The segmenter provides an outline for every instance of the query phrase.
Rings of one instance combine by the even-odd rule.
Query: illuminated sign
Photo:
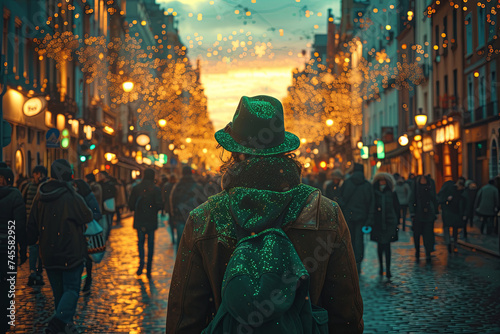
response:
[[[453,123],[436,129],[434,134],[435,136],[435,142],[436,144],[440,144],[458,139],[459,139],[460,135],[459,123]]]
[[[383,142],[384,141],[379,140],[377,143],[377,158],[380,159],[385,159],[385,146]]]
[[[434,146],[433,142],[432,137],[428,136],[424,136],[423,139],[423,152],[429,152],[434,150]]]
[[[24,104],[23,107],[23,111],[24,115],[30,117],[38,115],[43,109],[44,105],[43,101],[39,98],[37,97],[36,97],[28,99]]]
[[[362,159],[368,159],[369,157],[369,147],[367,146],[363,146],[360,151],[361,151],[360,154]]]

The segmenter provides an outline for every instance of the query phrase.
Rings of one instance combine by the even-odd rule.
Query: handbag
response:
[[[101,262],[104,256],[106,248],[106,242],[103,227],[94,219],[93,221],[87,224],[87,228],[84,234],[87,240],[87,252],[92,261],[97,263]]]
[[[105,210],[109,212],[115,212],[115,198],[113,197],[108,199],[107,199],[103,201],[103,205]]]

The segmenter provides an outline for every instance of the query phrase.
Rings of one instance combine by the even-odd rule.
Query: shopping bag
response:
[[[106,248],[106,243],[104,231],[103,227],[95,220],[94,220],[88,224],[87,223],[87,228],[84,234],[87,240],[87,251],[89,256],[93,262],[100,263],[103,259]]]

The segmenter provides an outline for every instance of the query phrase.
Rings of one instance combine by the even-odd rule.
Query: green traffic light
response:
[[[95,146],[97,145],[93,144],[91,145],[90,146],[90,150],[93,150],[97,147]]]
[[[69,136],[69,131],[67,129],[63,129],[65,130],[62,130],[62,136],[66,137]]]
[[[64,148],[68,148],[69,146],[69,142],[70,144],[69,138],[64,138],[62,139],[61,140],[61,147]]]
[[[85,162],[87,160],[86,156],[80,156],[80,160],[81,162]]]

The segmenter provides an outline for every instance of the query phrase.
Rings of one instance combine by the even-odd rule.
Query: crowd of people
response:
[[[437,193],[435,183],[430,175],[409,175],[407,180],[399,174],[377,173],[370,184],[363,175],[363,166],[355,163],[352,169],[345,176],[339,168],[331,172],[329,181],[326,173],[310,174],[303,178],[303,182],[321,190],[324,195],[340,204],[349,226],[359,272],[364,247],[363,236],[363,227],[368,226],[372,228],[370,239],[378,242],[378,250],[380,262],[380,274],[384,273],[381,254],[386,250],[387,264],[387,277],[391,277],[390,268],[390,248],[385,238],[377,236],[382,231],[386,231],[390,238],[389,242],[396,241],[399,227],[405,232],[410,219],[414,240],[416,261],[420,261],[420,240],[422,236],[426,257],[426,261],[430,263],[435,241],[434,224],[441,212],[444,240],[450,254],[458,251],[457,244],[461,231],[464,239],[468,237],[467,230],[476,225],[482,234],[498,234],[498,215],[500,208],[499,196],[500,190],[500,177],[493,179],[478,190],[477,182],[460,177],[455,181],[446,181]],[[391,192],[391,196],[384,195]]]

